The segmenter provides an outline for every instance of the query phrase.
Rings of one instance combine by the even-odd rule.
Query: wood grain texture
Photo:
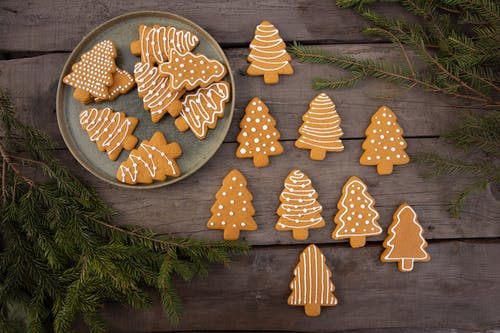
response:
[[[332,242],[330,235],[334,228],[333,217],[337,210],[336,206],[344,183],[353,174],[364,180],[376,202],[375,206],[381,215],[380,224],[385,230],[392,221],[392,214],[402,202],[408,201],[417,212],[427,239],[470,238],[500,237],[500,202],[487,190],[469,199],[460,220],[451,218],[446,210],[451,193],[467,183],[467,179],[446,177],[424,181],[421,176],[421,171],[415,163],[403,166],[396,166],[394,174],[383,177],[376,173],[375,167],[361,166],[358,161],[361,151],[361,140],[350,140],[345,142],[345,152],[331,155],[321,162],[309,160],[307,151],[294,148],[292,142],[282,142],[285,150],[283,155],[270,158],[270,167],[258,170],[249,159],[237,159],[234,154],[237,144],[225,143],[208,163],[193,175],[180,182],[164,188],[143,191],[127,190],[102,182],[89,173],[83,170],[66,150],[57,152],[61,159],[74,172],[95,187],[102,196],[117,212],[115,223],[145,225],[160,233],[211,239],[222,239],[222,232],[207,229],[206,224],[211,215],[210,208],[214,203],[215,195],[225,175],[233,168],[240,169],[247,179],[249,189],[253,194],[256,213],[254,217],[259,229],[253,232],[242,232],[241,236],[252,244],[261,245],[300,243],[292,239],[291,232],[280,232],[273,229],[278,217],[275,212],[279,205],[279,195],[283,188],[283,180],[293,168],[299,168],[309,176],[319,194],[318,200],[323,205],[326,227],[310,231],[310,238],[301,243],[315,242],[319,243]],[[433,139],[409,139],[409,155],[420,150],[447,152],[450,147]],[[382,240],[385,232],[381,235],[367,238],[368,242]]]
[[[337,105],[337,110],[342,120],[341,126],[345,133],[343,138],[364,138],[364,131],[370,121],[371,116],[381,104],[386,103],[392,108],[399,118],[399,122],[405,131],[405,136],[415,137],[424,136],[436,136],[447,130],[458,119],[460,102],[445,97],[415,89],[405,93],[395,85],[379,80],[372,79],[361,83],[356,89],[347,89],[327,91]],[[246,75],[248,48],[237,48],[225,50],[234,73],[237,94],[235,113],[226,142],[235,142],[239,129],[239,122],[244,113],[245,106],[255,96],[259,96],[270,109],[271,114],[276,118],[282,140],[289,140],[298,138],[298,128],[302,123],[301,118],[308,108],[309,101],[319,92],[311,90],[311,80],[315,77],[336,77],[347,74],[343,71],[324,65],[301,64],[294,60],[295,75],[283,77],[280,84],[273,86],[265,85],[261,77],[251,77]],[[6,86],[18,108],[18,112],[21,118],[44,130],[57,139],[60,147],[64,147],[56,122],[55,109],[57,82],[69,53],[59,53],[30,58],[1,61],[0,88]],[[324,47],[345,54],[363,57],[383,58],[395,62],[399,57],[397,50],[388,45],[336,45]],[[137,94],[136,87],[129,94]],[[165,117],[164,121],[174,121],[169,117]]]
[[[2,34],[0,34],[0,51],[7,52],[40,51],[47,52],[72,50],[83,37],[97,26],[116,16],[136,11],[167,11],[186,17],[201,26],[214,36],[216,40],[224,45],[247,43],[252,39],[255,28],[262,20],[268,20],[277,26],[284,40],[307,40],[337,42],[356,42],[377,41],[381,39],[364,35],[359,32],[366,22],[351,10],[344,10],[337,8],[334,1],[326,0],[311,1],[297,0],[284,1],[276,0],[238,0],[221,2],[216,0],[170,1],[145,0],[141,1],[126,0],[122,1],[99,1],[87,0],[72,2],[65,0],[27,1],[3,0],[0,6],[0,22],[2,22]],[[393,14],[402,12],[396,6],[383,4],[378,6],[383,14]]]
[[[216,266],[207,278],[195,280],[189,283],[181,282],[175,283],[185,304],[185,314],[183,322],[175,330],[274,330],[314,332],[330,332],[353,329],[363,330],[404,327],[418,329],[442,327],[474,331],[499,328],[498,300],[500,296],[500,265],[493,265],[491,261],[500,252],[500,241],[480,242],[447,241],[430,243],[428,249],[432,259],[429,263],[416,264],[413,272],[407,274],[399,272],[394,263],[381,263],[378,258],[383,248],[379,243],[355,250],[343,245],[326,245],[320,246],[332,270],[339,306],[323,309],[320,316],[315,318],[305,316],[302,307],[287,306],[286,300],[290,292],[289,283],[293,276],[292,272],[303,246],[288,247],[255,248],[250,255],[237,258],[229,270]],[[174,330],[166,320],[155,295],[152,308],[145,310],[136,310],[116,305],[108,305],[105,309],[105,317],[110,319],[111,332],[160,332]]]

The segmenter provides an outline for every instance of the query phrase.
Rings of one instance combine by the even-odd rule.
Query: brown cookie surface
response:
[[[115,99],[120,95],[128,93],[135,85],[135,81],[131,74],[124,70],[117,67],[115,72],[113,74],[113,84],[108,88],[109,94],[109,100],[111,101]],[[105,101],[96,97],[94,101],[98,103],[103,101]]]

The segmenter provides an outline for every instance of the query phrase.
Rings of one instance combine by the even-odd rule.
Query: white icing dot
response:
[[[351,221],[352,219],[351,215],[350,217],[349,215],[347,218],[348,221]]]
[[[218,207],[219,209],[223,209],[223,205],[219,205]]]
[[[383,135],[384,134],[380,135],[380,139],[384,139],[386,137]]]
[[[246,120],[247,122],[251,122],[251,118],[249,117],[247,117]]]
[[[357,229],[353,228],[352,227],[351,232],[355,232],[356,230]]]
[[[270,147],[270,151],[273,152],[277,151],[276,150],[276,148],[274,147]]]
[[[221,225],[225,225],[227,223],[225,221],[221,221]]]
[[[241,148],[240,151],[240,153],[245,154],[247,152],[245,148]]]
[[[357,218],[358,217],[360,219],[364,218],[363,217],[363,215],[362,214],[358,214]]]
[[[363,204],[361,204],[360,208],[361,206],[361,209],[364,209],[366,206]]]
[[[369,220],[365,220],[365,224],[368,225],[370,224],[370,221]]]
[[[226,196],[228,194],[226,192],[222,192],[222,196]]]
[[[355,194],[355,191],[353,190],[350,191],[351,194]]]
[[[390,160],[390,156],[387,156],[386,159],[389,160]]]
[[[246,223],[242,222],[241,225],[243,227],[247,226],[246,225]]]
[[[251,132],[256,132],[256,128],[252,127],[251,130]]]
[[[229,214],[231,216],[235,215],[234,214],[234,212],[230,211]]]
[[[261,148],[260,147],[256,147],[255,150],[256,152],[260,152],[261,150]]]
[[[242,196],[242,192],[238,192],[238,196]],[[246,201],[242,202],[245,203],[246,203]]]
[[[254,140],[254,143],[258,143],[259,141],[259,139],[258,138],[254,138],[253,142]]]
[[[368,155],[367,160],[371,160],[371,157],[369,156]]]

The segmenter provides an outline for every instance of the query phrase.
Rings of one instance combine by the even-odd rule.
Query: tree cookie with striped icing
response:
[[[408,203],[402,203],[394,214],[392,223],[388,229],[388,235],[383,244],[385,250],[379,259],[383,262],[398,262],[398,269],[402,272],[409,272],[413,270],[414,266],[414,262],[426,262],[430,261],[430,256],[425,250],[427,243],[423,235],[424,230],[419,223],[417,214]]]
[[[311,244],[300,254],[299,261],[293,272],[294,277],[290,284],[291,293],[288,299],[288,304],[294,306],[304,306],[305,315],[313,317],[319,316],[321,312],[321,306],[336,306],[338,302],[337,298],[334,296],[335,286],[332,280],[332,273],[327,265],[325,257],[319,248],[315,245]]]
[[[176,119],[175,124],[180,131],[186,131],[189,127],[194,135],[200,140],[205,139],[209,128],[212,129],[216,127],[218,118],[222,118],[224,115],[226,102],[230,99],[230,84],[226,80],[212,84],[205,88],[199,88],[196,92],[192,93],[186,94],[182,103],[183,107],[179,117]]]
[[[117,172],[117,179],[121,182],[133,185],[138,183],[149,184],[155,180],[160,181],[165,181],[167,176],[176,177],[180,176],[181,172],[175,160],[182,155],[182,150],[178,142],[168,143],[162,133],[158,131],[154,133],[150,140],[143,140],[138,148],[131,151],[127,160],[121,163]]]
[[[113,74],[113,84],[108,88],[109,94],[109,100],[111,101],[115,99],[120,95],[128,93],[135,85],[135,81],[131,74],[124,70],[117,67],[115,72]],[[97,103],[105,101],[104,99],[95,98],[95,102]]]
[[[407,144],[403,136],[403,130],[397,121],[397,117],[388,106],[381,106],[371,118],[371,122],[365,132],[366,138],[362,145],[364,152],[360,159],[360,165],[376,165],[378,174],[383,175],[392,174],[394,165],[400,165],[409,163],[410,159],[406,151]]]
[[[327,94],[321,93],[314,98],[310,103],[310,108],[302,117],[303,123],[299,129],[300,136],[295,142],[295,147],[303,149],[310,149],[310,158],[314,160],[323,160],[326,156],[326,152],[342,152],[344,147],[340,138],[343,134],[340,124],[341,120],[336,111],[335,105]]]
[[[138,94],[143,100],[143,106],[145,110],[149,110],[151,114],[151,119],[153,123],[159,122],[167,112],[174,117],[178,116],[182,108],[182,104],[180,100],[185,90],[176,91],[170,88],[168,77],[164,77],[159,74],[158,68],[147,63],[136,63],[134,70],[134,74],[138,89]]]
[[[250,52],[247,59],[250,64],[247,70],[247,74],[253,76],[263,76],[265,84],[275,84],[279,82],[279,75],[290,75],[294,73],[293,69],[290,63],[291,58],[286,49],[286,45],[280,36],[279,32],[274,25],[266,21],[262,21],[256,28],[254,37],[250,44]]]
[[[116,160],[123,149],[132,150],[136,145],[138,141],[137,137],[132,135],[138,123],[138,119],[134,117],[128,117],[122,112],[114,112],[109,108],[105,108],[101,110],[94,108],[81,111],[79,116],[80,124],[89,136],[90,140],[96,142],[99,150],[103,152],[106,151],[110,160]]]
[[[199,38],[194,34],[187,30],[183,30],[170,26],[158,26],[160,25],[149,26],[141,24],[139,27],[139,40],[132,41],[130,45],[130,50],[133,55],[141,57],[141,62],[150,64],[161,63],[168,61],[170,53],[170,50],[174,49],[178,51],[182,54],[191,51],[196,48],[199,42]]]
[[[257,230],[257,225],[253,218],[255,211],[252,204],[253,196],[247,188],[247,181],[241,172],[236,169],[232,169],[223,180],[222,185],[216,194],[216,201],[211,208],[212,215],[210,219],[207,223],[207,228],[215,230],[224,230],[223,237],[227,240],[236,240],[240,237],[240,230],[249,231]]]
[[[320,228],[324,226],[325,222],[321,214],[322,210],[322,206],[317,200],[318,194],[311,184],[311,180],[301,170],[294,170],[286,177],[284,184],[284,188],[280,196],[281,203],[277,211],[277,213],[280,217],[275,226],[276,230],[281,231],[292,231],[293,238],[297,240],[304,240],[308,238],[308,229]]]
[[[72,72],[67,75],[63,78],[63,82],[68,85],[73,86],[75,89],[73,96],[83,104],[87,104],[96,98],[104,100],[108,100],[110,96],[109,93],[109,88],[113,83],[113,74],[116,70],[115,58],[117,54],[115,46],[113,42],[109,40],[104,40],[95,45],[92,49],[82,54],[80,61],[72,65]]]
[[[169,61],[159,65],[159,71],[161,75],[169,78],[170,87],[176,91],[184,89],[187,90],[192,90],[198,87],[206,87],[215,82],[217,82],[223,79],[227,73],[226,67],[221,63],[215,59],[210,59],[202,54],[194,54],[190,52],[187,52],[183,54],[173,48],[170,52]]]
[[[356,248],[364,246],[366,241],[366,237],[381,234],[382,230],[378,222],[379,214],[374,207],[375,201],[368,191],[366,184],[358,177],[352,176],[348,180],[343,187],[341,196],[338,202],[337,206],[339,210],[335,216],[334,220],[336,227],[332,234],[332,238],[337,240],[349,238],[351,247]]]

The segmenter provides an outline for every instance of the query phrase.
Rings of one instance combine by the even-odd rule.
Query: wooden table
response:
[[[293,145],[303,113],[316,92],[311,89],[311,78],[318,76],[338,76],[346,73],[323,65],[307,65],[292,61],[296,74],[281,78],[277,86],[265,86],[262,79],[245,75],[248,45],[256,25],[265,18],[275,24],[286,41],[298,40],[354,56],[396,60],[400,57],[392,44],[359,33],[365,22],[352,11],[337,9],[333,0],[301,1],[267,1],[221,0],[195,1],[75,1],[51,0],[30,2],[3,0],[0,9],[1,35],[0,86],[7,88],[18,107],[18,115],[57,139],[58,148],[54,153],[79,177],[94,187],[117,212],[116,223],[136,224],[152,228],[155,232],[209,239],[220,239],[222,233],[206,229],[214,194],[224,176],[231,168],[238,168],[247,176],[249,188],[253,193],[259,231],[241,234],[254,246],[251,255],[236,257],[230,270],[215,265],[208,277],[188,283],[176,282],[185,306],[185,318],[177,330],[228,330],[333,331],[354,330],[376,332],[422,332],[480,331],[500,328],[500,196],[498,190],[490,188],[468,200],[461,218],[451,219],[446,210],[450,194],[468,182],[467,178],[450,177],[428,180],[421,178],[423,170],[415,163],[397,167],[391,176],[378,176],[374,168],[358,164],[365,129],[373,112],[382,104],[388,104],[398,115],[408,142],[408,152],[431,151],[447,154],[462,154],[437,138],[456,121],[465,102],[415,90],[405,93],[398,87],[380,80],[369,80],[354,88],[327,92],[333,97],[343,121],[345,153],[331,154],[322,162],[311,161],[306,150],[295,149]],[[157,10],[168,11],[187,17],[203,27],[222,44],[236,77],[237,92],[235,116],[229,134],[215,156],[196,174],[173,186],[149,191],[125,190],[102,182],[83,169],[69,153],[61,139],[56,122],[55,103],[57,81],[67,56],[82,37],[97,25],[118,15],[137,10]],[[329,238],[334,226],[332,221],[343,184],[350,175],[357,175],[367,183],[381,215],[380,224],[386,229],[397,206],[406,200],[418,211],[429,245],[430,263],[416,265],[414,272],[407,274],[399,273],[395,264],[382,264],[379,259],[385,234],[370,238],[364,248],[352,250],[346,242],[334,242]],[[334,308],[325,308],[319,318],[306,318],[301,307],[291,307],[286,304],[293,267],[305,245],[312,242],[319,244],[332,268],[339,305]],[[276,232],[274,227],[282,182],[292,168],[301,168],[312,179],[324,208],[325,228],[313,231],[306,242],[293,241],[288,232]],[[254,96],[261,97],[277,120],[285,153],[272,159],[269,168],[256,169],[250,160],[241,160],[234,157],[239,122],[247,102]],[[104,309],[112,330],[118,332],[159,332],[172,330],[155,296],[151,309],[138,311],[118,305],[109,305]],[[386,4],[377,7],[385,13],[399,14],[397,7]]]

